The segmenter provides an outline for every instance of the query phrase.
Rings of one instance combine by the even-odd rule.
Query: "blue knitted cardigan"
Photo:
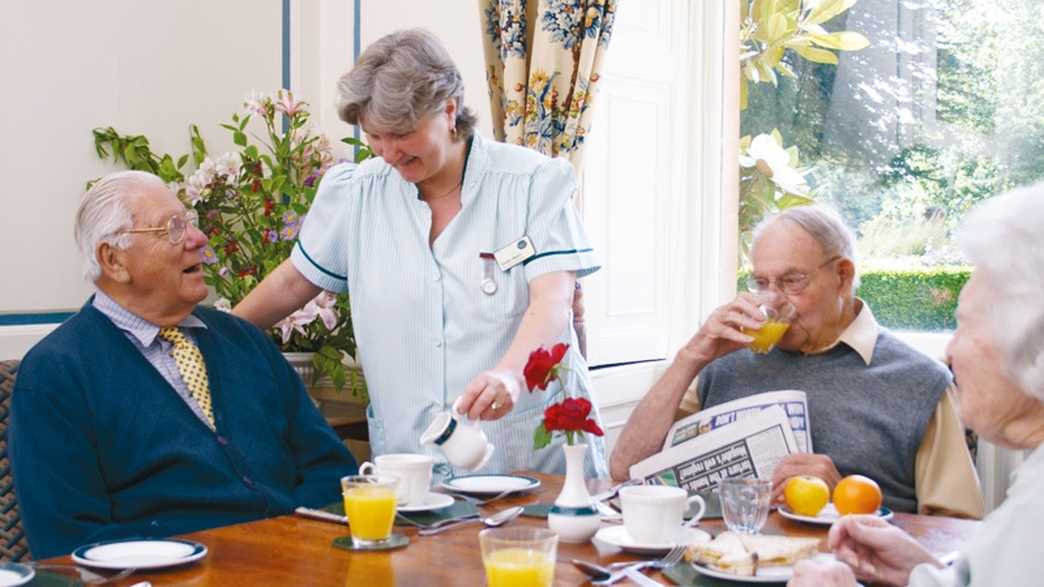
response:
[[[79,545],[105,539],[166,536],[284,514],[298,505],[317,507],[339,500],[339,477],[356,472],[355,461],[310,401],[300,380],[265,333],[234,316],[200,307],[193,312],[209,327],[193,332],[207,365],[217,432],[210,430],[136,348],[89,300],[83,308],[28,352],[20,367],[13,394],[8,446],[23,523],[33,556],[39,559],[67,553]]]

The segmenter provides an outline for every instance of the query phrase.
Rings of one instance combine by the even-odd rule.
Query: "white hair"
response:
[[[126,249],[130,244],[131,235],[119,232],[133,228],[133,216],[126,200],[127,195],[135,190],[151,187],[165,187],[164,182],[158,177],[149,173],[140,171],[122,171],[107,175],[99,180],[83,195],[76,216],[74,230],[75,239],[83,260],[83,272],[86,279],[93,282],[101,276],[101,268],[97,258],[97,249],[103,242],[120,249]]]
[[[1044,402],[1044,181],[995,197],[977,206],[968,216],[958,232],[958,241],[965,256],[975,267],[975,271],[984,273],[990,288],[990,337],[999,352],[1002,367],[1023,391]]]
[[[364,51],[353,68],[342,76],[338,83],[338,113],[341,119],[352,125],[363,123],[371,124],[377,129],[405,134],[414,130],[420,118],[443,108],[449,99],[455,99],[457,107],[455,128],[460,138],[467,139],[472,135],[477,119],[471,110],[463,106],[464,88],[462,76],[443,44],[431,33],[423,29],[410,29],[393,32],[377,40]]]
[[[756,243],[768,226],[780,220],[790,221],[810,235],[821,247],[826,258],[840,257],[848,259],[855,265],[856,259],[855,235],[833,209],[820,204],[789,208],[766,217],[753,230],[752,243]],[[853,293],[858,287],[860,282],[857,270],[853,278]]]

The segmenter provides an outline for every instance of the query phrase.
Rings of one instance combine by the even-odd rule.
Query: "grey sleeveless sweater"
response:
[[[918,352],[882,328],[878,337],[869,366],[856,351],[843,342],[825,353],[807,356],[778,349],[760,357],[745,349],[725,356],[708,365],[699,375],[698,390],[701,406],[709,407],[765,391],[795,389],[807,392],[814,452],[830,456],[841,475],[863,474],[879,482],[885,497],[885,505],[898,512],[916,512],[915,458],[927,425],[951,379],[949,372],[942,364]]]

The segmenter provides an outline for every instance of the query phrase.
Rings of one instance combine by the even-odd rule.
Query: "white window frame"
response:
[[[676,203],[669,230],[672,235],[667,262],[670,278],[669,325],[667,335],[669,353],[666,360],[597,369],[592,372],[593,393],[602,412],[609,450],[634,407],[664,370],[679,348],[688,341],[711,311],[735,295],[738,264],[738,212],[739,64],[738,51],[739,11],[737,3],[728,1],[688,0],[686,26],[692,40],[689,44],[689,106],[686,118],[692,139],[682,155],[686,172],[682,180],[686,196]]]

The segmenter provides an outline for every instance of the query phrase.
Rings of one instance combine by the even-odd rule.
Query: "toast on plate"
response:
[[[802,559],[812,557],[817,551],[821,539],[772,535],[747,535],[728,531],[720,534],[710,542],[690,545],[685,554],[686,561],[699,563],[720,571],[739,576],[754,576],[760,566],[790,566]]]

